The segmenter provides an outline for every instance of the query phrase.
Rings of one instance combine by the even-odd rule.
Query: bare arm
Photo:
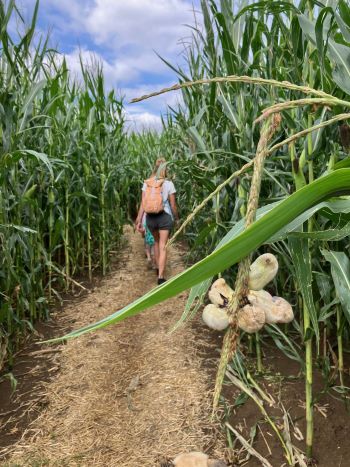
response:
[[[169,201],[173,215],[174,215],[175,220],[178,220],[179,218],[176,202],[176,199],[175,194],[170,194],[169,197]]]
[[[142,201],[141,201],[138,212],[137,217],[135,221],[135,226],[136,230],[140,231],[140,228],[142,231],[142,219],[144,212],[143,208],[142,207]],[[142,200],[144,196],[144,192],[142,192]]]

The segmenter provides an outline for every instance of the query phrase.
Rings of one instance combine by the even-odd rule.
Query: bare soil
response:
[[[305,453],[305,435],[306,431],[305,408],[305,382],[298,363],[288,358],[271,345],[264,349],[264,372],[262,376],[254,375],[254,379],[265,392],[273,397],[275,402],[270,405],[265,403],[265,407],[269,415],[276,423],[282,433],[284,429],[283,414],[288,413],[289,427],[288,431],[293,445]],[[350,409],[349,400],[345,401],[336,390],[339,383],[336,378],[332,387],[327,389],[325,381],[320,371],[315,370],[313,374],[314,424],[313,458],[308,461],[309,465],[321,467],[350,467]],[[227,402],[231,407],[231,412],[227,418],[230,424],[241,432],[245,438],[249,439],[251,428],[255,426],[257,430],[253,445],[256,450],[271,463],[272,467],[287,466],[281,444],[270,426],[266,421],[255,403],[250,399],[244,404],[235,409],[232,406],[240,391],[232,384],[226,383],[224,391]],[[249,467],[257,467],[263,465],[253,456],[248,463]],[[349,366],[347,363],[347,372],[344,376],[344,384],[350,388]],[[333,370],[336,375],[336,369],[333,365]]]
[[[184,293],[123,322],[59,346],[43,347],[33,344],[26,347],[18,357],[13,371],[19,382],[13,395],[8,381],[0,384],[0,420],[2,427],[0,434],[0,465],[10,467],[69,466],[146,467],[157,466],[181,452],[195,450],[203,451],[217,458],[225,458],[230,466],[258,467],[263,463],[242,450],[240,442],[235,442],[235,452],[227,452],[225,429],[211,420],[211,407],[215,376],[223,335],[211,332],[203,325],[199,316],[189,324],[173,333],[168,332],[182,313],[187,295]],[[156,272],[147,270],[142,239],[129,228],[125,230],[128,243],[120,259],[118,268],[82,298],[70,302],[54,321],[40,327],[39,332],[45,338],[63,334],[67,330],[79,327],[104,317],[134,300],[156,285]],[[278,427],[283,430],[283,406],[289,417],[291,442],[303,452],[305,446],[304,383],[299,364],[287,358],[272,345],[264,346],[264,376],[254,374],[254,362],[251,358],[252,375],[263,390],[274,398],[275,404],[265,404],[265,408]],[[324,383],[321,373],[314,371],[315,415],[314,465],[321,467],[350,467],[350,411],[333,388],[322,394]],[[250,399],[237,408],[233,404],[241,392],[227,381],[224,388],[225,402],[222,417],[248,441],[255,426],[253,446],[274,467],[287,466],[280,443],[254,402]],[[170,250],[168,277],[183,270],[183,252],[178,245]],[[350,378],[347,371],[344,383],[350,387]]]

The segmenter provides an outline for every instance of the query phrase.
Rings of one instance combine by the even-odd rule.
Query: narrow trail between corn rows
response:
[[[52,381],[45,383],[46,406],[35,421],[28,427],[22,438],[11,450],[4,466],[107,466],[126,467],[159,466],[161,460],[187,450],[202,450],[222,454],[224,444],[218,431],[210,422],[210,416],[213,382],[207,367],[209,355],[214,356],[215,343],[207,339],[207,332],[199,320],[171,334],[169,330],[182,313],[187,295],[182,294],[119,324],[82,337],[62,345],[58,355],[60,370]],[[142,238],[126,227],[127,246],[123,251],[119,269],[102,281],[101,286],[81,300],[66,307],[63,314],[76,318],[75,328],[102,318],[139,297],[156,284],[155,271],[147,271]],[[168,278],[183,269],[182,254],[175,246],[169,250]]]

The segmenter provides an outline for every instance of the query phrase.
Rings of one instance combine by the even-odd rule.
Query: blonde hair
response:
[[[152,176],[156,176],[158,178],[166,178],[167,174],[166,161],[164,158],[158,158],[155,163],[154,172],[153,170]]]

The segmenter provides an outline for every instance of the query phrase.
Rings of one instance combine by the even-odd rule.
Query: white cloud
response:
[[[188,29],[183,25],[192,21],[191,5],[188,1],[180,0],[128,0],[128,2],[111,0],[95,0],[94,4],[89,10],[85,23],[87,29],[93,36],[97,42],[111,48],[117,43],[119,48],[132,45],[142,46],[151,49],[164,48],[169,51],[177,49],[177,42],[183,36],[188,34]]]
[[[141,132],[144,130],[154,130],[160,132],[162,128],[161,117],[147,111],[141,112],[131,112],[126,108],[125,114],[127,131],[131,132],[132,131]]]
[[[65,54],[67,65],[71,72],[76,76],[80,77],[81,73],[80,58],[86,67],[96,68],[97,63],[102,64],[103,69],[106,87],[109,89],[116,88],[119,80],[119,76],[122,71],[119,63],[115,62],[109,62],[100,54],[95,51],[77,47],[70,53]],[[133,77],[130,72],[130,79],[132,80]]]
[[[193,23],[193,15],[190,2],[185,0],[129,0],[125,2],[121,0],[95,0],[94,5],[90,8],[85,21],[85,27],[97,45],[105,47],[116,54],[117,58],[115,66],[118,70],[118,79],[124,83],[130,82],[130,78],[141,78],[143,72],[152,73],[157,72],[163,75],[169,75],[169,69],[159,58],[154,51],[158,52],[161,56],[176,58],[183,48],[179,43],[180,39],[190,34],[188,27],[184,24]]]
[[[143,73],[158,73],[164,76],[170,73],[169,68],[160,60],[155,51],[171,61],[177,60],[184,47],[179,42],[183,37],[188,37],[191,33],[186,24],[193,24],[192,0],[91,0],[87,1],[77,0],[47,0],[41,5],[50,21],[55,21],[61,35],[73,30],[76,34],[87,34],[92,44],[96,46],[104,56],[109,58],[109,63],[113,68],[114,78],[124,84],[136,79],[142,79]],[[53,17],[57,10],[62,14]]]

